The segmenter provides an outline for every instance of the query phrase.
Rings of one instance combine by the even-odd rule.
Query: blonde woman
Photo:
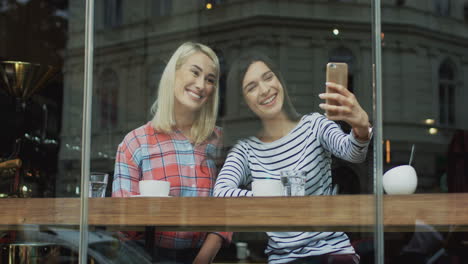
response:
[[[219,61],[213,50],[204,45],[196,43],[184,43],[175,52],[170,59],[162,75],[159,85],[158,98],[153,105],[154,117],[150,122],[130,132],[118,147],[113,185],[113,197],[127,197],[139,194],[139,180],[162,180],[170,182],[170,196],[211,196],[217,172],[214,159],[220,151],[222,131],[215,125],[218,106]],[[223,243],[230,241],[232,233],[176,232],[155,232],[155,246],[153,254],[158,262],[183,263],[210,263]]]

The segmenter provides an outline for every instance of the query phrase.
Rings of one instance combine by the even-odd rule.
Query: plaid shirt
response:
[[[177,196],[190,197],[199,196],[203,197],[212,196],[217,172],[215,160],[221,148],[221,140],[222,132],[220,128],[216,127],[213,134],[202,144],[193,146],[180,131],[168,134],[155,131],[150,122],[130,132],[119,146],[117,151],[113,184],[113,197],[127,197],[140,194],[138,182],[142,180],[164,180],[170,182],[170,196]],[[207,234],[203,232],[155,232],[155,243],[158,247],[177,249],[196,248],[201,247]],[[224,238],[225,242],[230,242],[233,233],[221,232],[217,234]],[[134,239],[136,234],[127,231],[127,235]]]

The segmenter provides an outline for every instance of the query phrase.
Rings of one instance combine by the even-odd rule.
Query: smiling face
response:
[[[216,85],[217,79],[217,73],[215,65],[211,59],[208,56],[201,52],[196,52],[187,58],[185,62],[176,70],[174,88],[175,99],[174,106],[177,111],[193,114],[199,111],[202,107],[211,97]]]
[[[282,112],[284,97],[284,90],[280,81],[277,77],[265,63],[257,60],[250,65],[245,74],[242,84],[243,95],[249,107],[260,119],[265,120],[277,118]]]

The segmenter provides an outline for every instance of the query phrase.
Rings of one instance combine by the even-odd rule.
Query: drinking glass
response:
[[[89,197],[105,197],[105,194],[108,181],[108,175],[107,173],[95,172],[91,172],[89,182]]]
[[[282,183],[284,188],[284,196],[304,196],[305,194],[305,187],[306,175],[305,171],[292,170],[288,170],[286,171],[282,171],[280,172],[281,180]]]

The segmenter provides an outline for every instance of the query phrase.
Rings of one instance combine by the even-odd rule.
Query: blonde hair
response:
[[[159,83],[158,96],[150,109],[154,115],[151,124],[156,130],[168,133],[172,133],[176,124],[174,112],[174,90],[176,71],[185,63],[188,58],[195,53],[200,52],[209,57],[213,62],[216,69],[216,80],[214,90],[207,102],[203,105],[194,121],[190,132],[191,137],[195,144],[199,144],[206,140],[214,131],[218,110],[219,98],[218,99],[220,67],[218,58],[212,49],[202,44],[198,43],[186,42],[179,47],[174,53],[170,59],[163,72]]]

